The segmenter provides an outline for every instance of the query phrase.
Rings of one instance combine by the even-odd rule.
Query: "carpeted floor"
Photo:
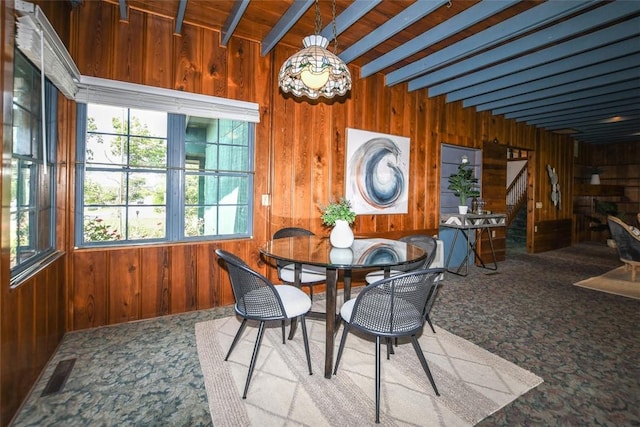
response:
[[[636,426],[640,424],[640,301],[574,286],[575,282],[604,273],[620,264],[615,251],[602,244],[583,244],[535,255],[516,255],[500,263],[497,273],[473,267],[468,278],[447,274],[432,313],[435,324],[543,378],[544,382],[496,413],[481,421],[478,425]],[[230,315],[233,311],[226,307],[67,334],[15,421],[15,426],[122,426],[188,426],[211,425],[206,394],[195,345],[195,323]],[[63,392],[41,397],[42,392],[57,363],[68,358],[77,358]]]

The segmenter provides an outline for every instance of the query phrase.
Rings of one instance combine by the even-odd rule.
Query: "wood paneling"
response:
[[[563,219],[561,220],[553,220],[536,222],[535,225],[536,230],[535,252],[542,252],[569,246],[571,245],[572,219]]]
[[[608,229],[603,232],[589,230],[591,222],[589,216],[599,217],[604,220],[602,216],[595,212],[595,200],[607,201],[616,203],[624,221],[631,224],[636,224],[636,216],[640,211],[640,151],[637,143],[590,145],[580,144],[577,151],[576,166],[574,173],[574,227],[573,242],[590,241],[603,241],[609,237]],[[600,171],[601,185],[589,185],[591,167],[598,167]]]
[[[109,294],[108,289],[108,253],[104,251],[74,251],[71,262],[73,281],[70,291],[70,302],[72,306],[72,315],[70,324],[71,330],[89,328],[109,324],[108,319]]]
[[[140,275],[141,279],[140,286],[140,318],[149,318],[169,314],[170,273],[171,269],[170,256],[170,248],[166,247],[154,247],[140,252]]]
[[[39,273],[30,277],[15,288],[9,289],[8,281],[3,283],[3,290],[1,296],[1,317],[0,334],[1,338],[0,367],[0,424],[6,426],[29,391],[65,333],[64,310],[64,296],[63,287],[65,282],[64,267],[64,257],[59,257],[46,265]]]
[[[506,212],[507,161],[506,147],[486,140],[483,144],[482,177],[482,195],[485,202],[485,208],[493,212]],[[488,231],[493,233],[492,238],[495,255],[497,261],[501,261],[505,259],[506,242],[506,228],[495,228]],[[480,252],[482,260],[491,260],[491,246],[488,240],[488,236],[484,233],[480,242]]]

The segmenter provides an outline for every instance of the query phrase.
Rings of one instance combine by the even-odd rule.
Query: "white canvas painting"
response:
[[[356,214],[385,214],[408,213],[409,157],[410,138],[399,136],[347,128],[347,147],[346,160],[347,164],[345,197],[350,200]]]

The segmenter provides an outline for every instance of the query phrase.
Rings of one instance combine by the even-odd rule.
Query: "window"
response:
[[[454,191],[448,189],[449,184],[448,180],[450,175],[456,173],[459,165],[465,157],[468,162],[469,168],[473,170],[473,177],[477,178],[478,182],[476,188],[482,190],[481,182],[482,172],[482,150],[457,146],[443,143],[441,146],[441,164],[440,207],[440,214],[458,213],[459,198],[455,196]],[[470,204],[471,200],[467,200],[467,204]]]
[[[10,237],[10,265],[13,278],[53,252],[55,223],[54,216],[55,137],[56,133],[56,106],[57,90],[48,81],[45,86],[45,110],[47,139],[45,148],[43,143],[42,110],[42,88],[40,72],[20,51],[16,50],[14,64],[13,125],[13,136],[11,168]]]
[[[78,190],[77,246],[88,246],[165,241],[176,241],[249,237],[252,231],[253,169],[253,123],[238,120],[198,117],[155,111],[89,103],[79,105],[78,121],[85,127],[78,130]]]
[[[250,205],[253,183],[253,175],[248,173],[252,168],[250,160],[252,152],[249,135],[250,130],[247,122],[189,117],[186,129],[184,164],[185,162],[184,222],[185,237],[228,235],[232,235],[248,231],[250,227]]]

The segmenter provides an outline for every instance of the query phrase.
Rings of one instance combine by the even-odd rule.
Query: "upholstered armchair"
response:
[[[631,280],[635,281],[637,276],[637,272],[640,268],[640,231],[635,227],[629,225],[615,216],[608,216],[607,219],[612,238],[616,241],[617,250],[621,261],[626,265],[627,269],[631,268]]]

